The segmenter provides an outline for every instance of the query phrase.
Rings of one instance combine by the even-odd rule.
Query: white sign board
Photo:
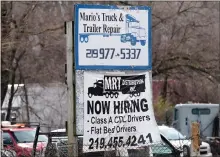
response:
[[[133,149],[141,146],[145,146],[155,142],[161,141],[159,131],[155,120],[152,103],[152,91],[150,83],[150,76],[149,72],[145,72],[126,75],[122,73],[114,73],[112,74],[89,72],[84,71],[84,126],[83,149],[84,152],[102,151],[106,150],[125,149]]]
[[[98,69],[107,70],[111,69],[130,70],[148,70],[152,68],[151,57],[151,10],[148,6],[130,7],[124,7],[96,5],[88,5],[80,4],[75,6],[75,31],[74,29],[75,60],[76,66],[74,67],[78,70],[94,70]]]

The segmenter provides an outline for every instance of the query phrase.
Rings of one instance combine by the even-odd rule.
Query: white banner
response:
[[[155,119],[152,104],[152,90],[150,82],[150,76],[149,72],[138,73],[126,75],[122,73],[110,73],[112,74],[89,72],[84,71],[84,127],[83,150],[85,152],[89,152],[120,149],[133,149],[139,147],[148,145],[152,143],[161,141],[159,131]]]

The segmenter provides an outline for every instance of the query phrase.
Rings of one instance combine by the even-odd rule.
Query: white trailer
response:
[[[193,103],[191,104],[178,104],[175,106],[174,113],[174,119],[173,126],[183,134],[187,136],[188,137],[190,137],[191,131],[190,127],[192,122],[196,122],[195,121],[200,123],[200,132],[202,136],[208,137],[212,136],[213,124],[213,122],[216,116],[218,116],[219,112],[219,104],[207,104]]]

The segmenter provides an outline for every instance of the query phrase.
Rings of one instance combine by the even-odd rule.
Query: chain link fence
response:
[[[16,157],[16,152],[12,149],[9,150],[1,149],[1,157]]]
[[[137,149],[124,149],[108,151],[92,152],[83,153],[83,151],[79,149],[78,150],[78,157],[139,157],[162,156],[171,156],[175,157],[179,156],[179,154],[171,151],[170,149],[163,146],[164,147],[154,147],[153,151],[155,152],[153,154],[149,149],[149,147],[145,147]],[[68,148],[71,147],[72,149],[73,145],[65,145],[61,146],[59,145],[53,144],[51,145],[50,145],[45,153],[45,157],[68,157]]]
[[[25,147],[21,148],[15,147],[9,146],[11,147],[3,148],[1,150],[1,157],[33,157],[34,155],[33,156],[33,151],[32,147]],[[37,150],[35,154],[35,157],[43,157],[45,156],[45,152],[44,149],[40,149],[42,150]]]
[[[135,149],[125,149],[127,148],[121,149],[119,148],[111,151],[89,152],[84,152],[83,149],[83,138],[78,138],[78,146],[77,151],[78,153],[78,157],[177,157],[182,156],[189,157],[191,153],[190,150],[190,146],[191,142],[189,138],[189,140],[177,140],[169,142],[163,140],[162,142],[151,144],[148,146],[142,147]],[[45,153],[45,157],[68,157],[68,150],[69,148],[73,150],[75,146],[67,144],[67,139],[65,139],[59,138],[61,139],[56,139],[56,142],[49,143]],[[201,144],[199,149],[198,152],[198,156],[210,156],[210,152],[212,148],[205,144]],[[212,156],[220,156],[219,154],[215,154]]]
[[[162,140],[162,142],[150,144],[149,146],[142,147],[135,149],[118,148],[114,148],[114,150],[110,151],[90,152],[86,152],[86,154],[83,150],[83,137],[79,137],[78,139],[77,148],[76,152],[77,150],[78,157],[178,157],[183,155],[186,156],[190,156],[190,140],[176,140],[175,142]],[[68,142],[67,137],[53,137],[52,141],[48,142],[46,148],[41,150],[37,150],[36,153],[35,157],[68,157],[68,149],[71,149],[72,151],[77,147],[72,144],[68,144]],[[17,157],[18,155],[16,151],[17,150],[12,148],[11,146],[9,150],[1,150],[1,156],[4,157]],[[23,148],[25,149],[19,151],[19,157],[33,157],[33,150],[26,148],[27,149]],[[200,148],[198,156],[206,156],[209,154],[208,150],[208,146],[203,144]],[[216,154],[218,155],[212,155],[215,156],[220,156],[220,155]]]
[[[180,151],[171,144],[169,143],[165,143],[168,141],[156,143],[143,147],[140,147],[136,149],[118,148],[114,148],[113,150],[109,151],[90,152],[86,152],[89,150],[85,150],[85,146],[83,149],[83,137],[78,137],[78,146],[76,152],[77,150],[78,157],[154,157],[152,156],[160,157],[158,156],[176,157],[180,156]],[[68,157],[68,149],[72,149],[76,148],[72,145],[68,144],[68,141],[66,137],[54,137],[50,143],[48,143],[45,153],[45,157]]]

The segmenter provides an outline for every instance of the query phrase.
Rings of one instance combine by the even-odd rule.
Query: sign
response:
[[[148,6],[128,7],[107,6],[99,5],[88,5],[80,4],[75,6],[75,27],[74,34],[75,48],[74,46],[76,69],[79,70],[110,70],[114,69],[121,70],[147,70],[152,69],[151,56],[151,10]]]
[[[145,146],[155,142],[161,141],[159,131],[155,120],[152,103],[152,92],[150,82],[150,76],[149,72],[145,72],[126,75],[122,73],[118,74],[118,73],[107,74],[102,72],[90,72],[84,71],[84,125],[83,152],[104,151],[119,149],[133,149],[141,146]]]

